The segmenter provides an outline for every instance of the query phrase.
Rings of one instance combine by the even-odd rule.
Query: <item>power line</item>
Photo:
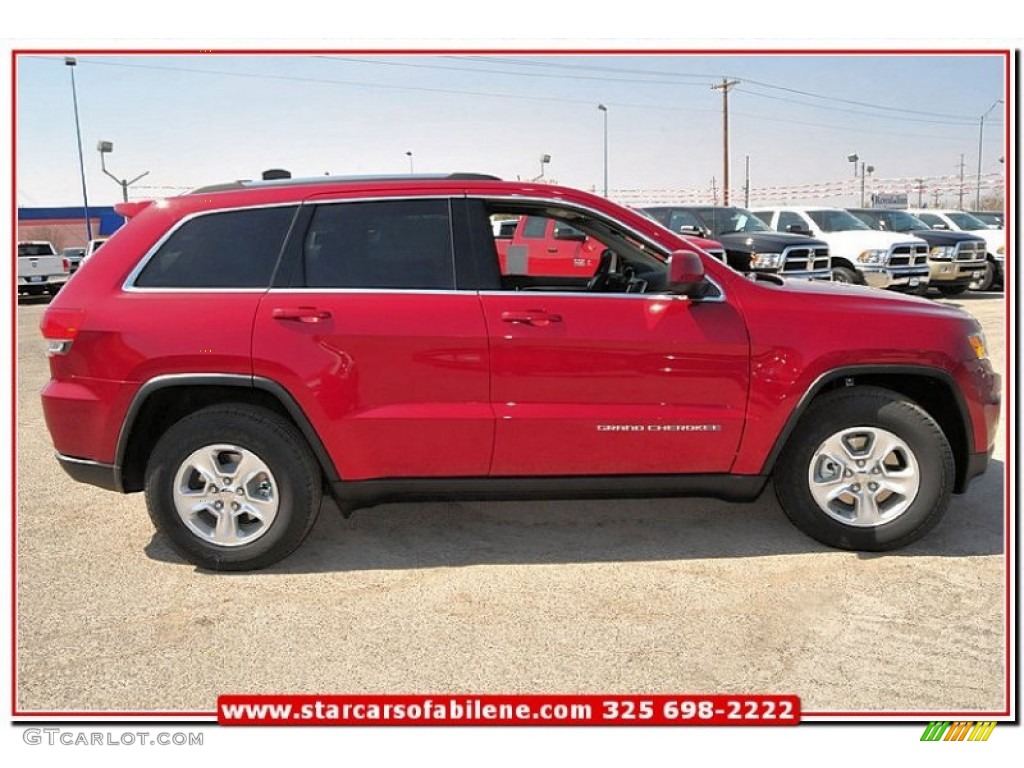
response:
[[[573,99],[480,91],[413,86],[283,75],[249,73],[162,65],[104,61],[78,58],[80,64],[180,72],[188,74],[220,76],[264,80],[306,82],[323,85],[348,86],[438,93],[533,101],[580,104],[592,107],[592,100]],[[929,134],[905,133],[873,129],[849,124],[841,125],[820,123],[741,112],[733,112],[737,115],[772,122],[777,122],[861,133],[868,133],[906,137],[959,141],[959,138]],[[691,113],[698,112],[718,112],[713,108],[700,108],[678,107],[662,104],[621,103],[608,101],[607,105],[622,108]],[[27,55],[20,57],[50,61],[59,61],[55,57]]]
[[[903,115],[911,114],[931,117],[946,118],[959,121],[964,120],[963,114],[940,113],[928,111],[914,110],[901,106],[876,104],[808,91],[744,77],[734,73],[699,74],[693,73],[673,73],[664,71],[607,67],[561,62],[545,62],[527,61],[498,57],[469,56],[471,57],[451,57],[486,62],[495,62],[528,66],[597,71],[626,74],[645,74],[662,77],[679,77],[713,79],[728,78],[738,78],[749,84],[768,89],[778,90],[817,99],[864,107],[877,110],[894,112]]]
[[[704,83],[699,82],[689,83],[682,83],[672,80],[660,80],[629,78],[611,78],[600,76],[570,75],[530,72],[513,72],[498,70],[485,70],[472,68],[419,63],[390,61],[381,59],[369,59],[324,55],[315,55],[310,58],[342,62],[349,62],[388,66],[465,72],[479,74],[556,79],[583,80],[595,80],[604,83],[637,83],[655,85],[667,85],[697,87],[703,87]]]
[[[809,108],[869,116],[878,119],[893,120],[954,126],[974,126],[977,121],[962,119],[957,122],[946,120],[937,120],[905,116],[885,115],[853,109],[815,104],[785,97],[760,93],[744,88],[736,89],[751,96],[796,104]]]
[[[561,97],[528,95],[469,90],[390,84],[287,75],[262,74],[161,65],[104,61],[78,58],[79,64],[179,72],[191,74],[211,75],[264,80],[272,80],[321,84],[422,92],[548,102],[591,105],[593,100],[575,99]],[[620,108],[629,108],[688,112],[716,111],[712,109],[675,107],[662,105],[612,102],[607,104]],[[53,57],[43,56],[25,56],[29,58],[57,61]]]

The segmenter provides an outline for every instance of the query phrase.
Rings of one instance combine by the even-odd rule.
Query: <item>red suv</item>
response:
[[[907,544],[935,526],[954,494],[984,470],[996,430],[1001,392],[978,323],[962,311],[914,298],[831,284],[754,282],[642,215],[582,191],[467,174],[439,177],[290,180],[220,185],[172,199],[119,206],[131,220],[60,292],[41,321],[53,375],[42,394],[46,419],[63,468],[77,480],[122,492],[144,491],[152,520],[186,558],[203,567],[227,570],[262,568],[291,553],[311,528],[326,490],[343,510],[399,499],[710,495],[738,501],[757,498],[770,475],[785,512],[804,532],[833,546],[878,551]],[[525,216],[551,219],[604,246],[592,275],[552,277],[502,265],[494,237],[498,222]]]

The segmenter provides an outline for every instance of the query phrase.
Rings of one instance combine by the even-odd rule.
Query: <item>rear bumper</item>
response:
[[[111,491],[124,492],[121,480],[121,472],[119,466],[66,456],[58,453],[56,457],[58,462],[64,471],[74,480]]]

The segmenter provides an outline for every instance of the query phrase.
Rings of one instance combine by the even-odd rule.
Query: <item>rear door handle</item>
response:
[[[507,311],[502,313],[501,318],[503,322],[529,325],[539,327],[547,326],[551,323],[557,323],[562,321],[562,316],[558,314],[549,313],[543,310],[528,310],[530,311],[519,312]]]
[[[331,312],[326,310],[322,310],[315,307],[303,306],[302,307],[286,308],[273,308],[272,315],[273,319],[296,321],[306,323],[318,323],[331,318]]]

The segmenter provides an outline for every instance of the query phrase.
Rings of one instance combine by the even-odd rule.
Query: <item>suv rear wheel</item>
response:
[[[159,439],[147,464],[145,482],[146,501],[152,521],[184,557],[203,568],[228,571],[264,568],[289,555],[302,541],[314,524],[323,497],[320,469],[301,435],[288,421],[266,409],[239,404],[206,407],[178,421]]]
[[[917,404],[890,390],[866,386],[836,390],[819,397],[808,409],[784,449],[775,471],[774,484],[778,499],[790,520],[806,534],[830,546],[855,550],[880,551],[902,547],[920,538],[938,523],[948,506],[954,481],[954,460],[948,441],[936,421]]]

